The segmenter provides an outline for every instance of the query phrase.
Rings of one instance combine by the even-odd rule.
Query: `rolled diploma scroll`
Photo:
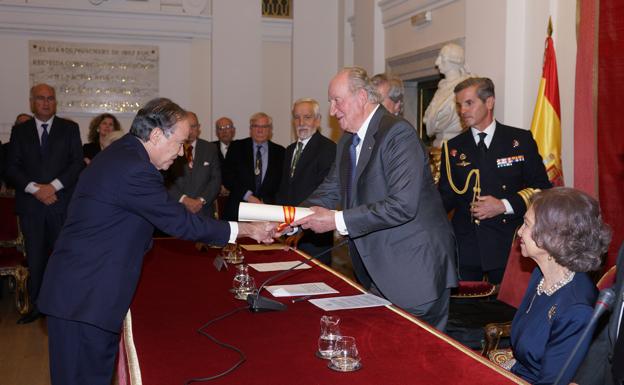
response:
[[[298,207],[274,205],[249,203],[245,202],[241,202],[239,206],[239,221],[266,221],[290,224],[292,222],[313,214],[311,209],[303,207]]]

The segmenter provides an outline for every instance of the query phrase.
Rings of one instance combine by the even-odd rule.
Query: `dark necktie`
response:
[[[485,163],[486,158],[487,154],[487,147],[485,143],[485,139],[487,135],[486,133],[482,132],[477,135],[481,138],[480,139],[477,145],[477,146],[479,153],[479,159],[481,164]]]
[[[261,146],[257,145],[259,146],[256,146],[255,165],[254,170],[255,182],[255,186],[254,195],[258,196],[259,195],[259,191],[262,183],[262,170],[263,166],[262,161]]]
[[[356,170],[356,163],[357,159],[356,154],[356,149],[360,141],[359,135],[354,134],[352,138],[352,142],[349,148],[349,154],[350,164],[347,171],[347,206],[349,206],[351,201],[352,185],[353,187]]]
[[[193,145],[185,145],[185,156],[187,160],[189,167],[192,168],[193,164]]]
[[[294,155],[290,171],[290,177],[293,178],[294,176],[295,171],[297,163],[299,160],[302,152],[303,144],[302,142],[298,142],[297,145]]]
[[[41,125],[42,129],[43,129],[41,137],[41,145],[40,149],[42,157],[43,156],[47,154],[48,136],[49,138],[47,127],[48,129],[48,125],[49,124],[45,123]]]
[[[613,378],[616,384],[620,384],[624,382],[624,322],[621,322],[616,341],[614,347],[612,361],[612,370]],[[620,317],[619,311],[615,311],[610,317]],[[616,306],[616,310],[620,310],[620,308]]]

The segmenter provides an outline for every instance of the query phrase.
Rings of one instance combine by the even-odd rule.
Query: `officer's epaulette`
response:
[[[517,192],[518,195],[520,195],[524,202],[527,208],[529,206],[531,198],[534,194],[540,191],[540,189],[529,188],[525,188]]]

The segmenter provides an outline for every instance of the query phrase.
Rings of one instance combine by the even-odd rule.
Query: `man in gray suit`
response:
[[[406,121],[389,113],[380,103],[381,97],[362,68],[352,67],[341,70],[331,81],[329,87],[330,114],[337,118],[344,133],[337,146],[336,160],[326,179],[302,205],[312,206],[313,214],[293,224],[319,232],[336,230],[349,237],[349,247],[355,273],[361,284],[372,292],[382,296],[440,330],[444,330],[448,317],[450,288],[456,286],[457,280],[454,263],[455,245],[453,233],[430,173],[426,153],[413,127]]]
[[[189,111],[187,116],[190,124],[189,137],[184,145],[184,156],[178,157],[170,169],[168,191],[173,198],[181,203],[192,213],[196,213],[207,218],[214,218],[214,201],[218,195],[221,183],[221,177],[220,164],[217,149],[215,145],[197,137],[201,132],[201,127],[195,113]]]

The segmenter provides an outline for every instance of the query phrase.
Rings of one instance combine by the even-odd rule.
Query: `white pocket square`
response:
[[[206,161],[204,163],[203,161],[203,166],[208,166],[210,163]]]

